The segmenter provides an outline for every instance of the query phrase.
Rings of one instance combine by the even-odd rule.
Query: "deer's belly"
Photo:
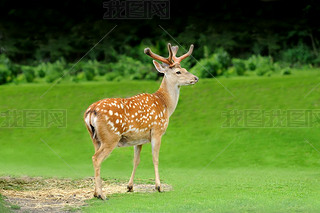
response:
[[[134,139],[126,138],[122,138],[119,142],[117,146],[120,147],[124,147],[131,146],[140,145],[150,142],[150,140],[148,139]]]

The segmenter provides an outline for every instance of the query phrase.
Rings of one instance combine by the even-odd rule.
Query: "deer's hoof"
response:
[[[98,199],[104,200],[108,200],[108,198],[105,198],[107,197],[102,194],[100,194],[94,193],[94,197],[96,197]]]
[[[162,192],[163,191],[161,186],[156,186],[155,188],[158,192]]]
[[[133,192],[133,186],[129,186],[128,184],[127,188],[127,192]]]

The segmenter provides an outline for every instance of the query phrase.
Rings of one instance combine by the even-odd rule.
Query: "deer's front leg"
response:
[[[162,191],[160,181],[159,173],[158,169],[159,159],[159,154],[161,142],[161,136],[156,135],[151,138],[152,152],[153,160],[155,175],[155,189],[159,191],[160,192]]]
[[[133,164],[134,162],[133,170],[131,176],[131,177],[127,186],[128,192],[132,192],[133,190],[133,182],[135,174],[136,169],[140,162],[140,154],[142,147],[142,145],[137,145],[135,146],[134,147],[134,160]]]

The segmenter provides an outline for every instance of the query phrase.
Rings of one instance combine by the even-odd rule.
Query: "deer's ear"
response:
[[[153,59],[153,63],[158,72],[163,73],[165,73],[165,69],[161,64],[154,60]]]

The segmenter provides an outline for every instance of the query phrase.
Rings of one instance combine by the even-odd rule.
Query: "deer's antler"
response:
[[[185,54],[179,57],[176,57],[177,52],[179,47],[177,46],[171,46],[170,42],[169,44],[168,42],[168,48],[169,54],[168,58],[165,58],[156,54],[152,52],[150,48],[145,48],[144,53],[145,53],[154,59],[158,60],[169,65],[171,67],[177,64],[180,64],[181,61],[192,54],[194,46],[193,44],[190,46],[189,51]]]
[[[171,45],[169,42],[167,46],[168,48],[169,54],[168,58],[165,58],[156,54],[152,52],[150,48],[146,48],[144,49],[144,53],[148,55],[154,59],[158,60],[169,65],[173,64],[172,63],[172,54],[173,56],[172,52]]]
[[[178,64],[184,59],[191,55],[193,51],[194,46],[195,45],[191,44],[188,52],[183,55],[179,57],[176,57],[176,54],[179,48],[178,46],[174,46],[170,49],[172,49],[172,55],[173,53],[172,59],[174,62],[174,64]]]

